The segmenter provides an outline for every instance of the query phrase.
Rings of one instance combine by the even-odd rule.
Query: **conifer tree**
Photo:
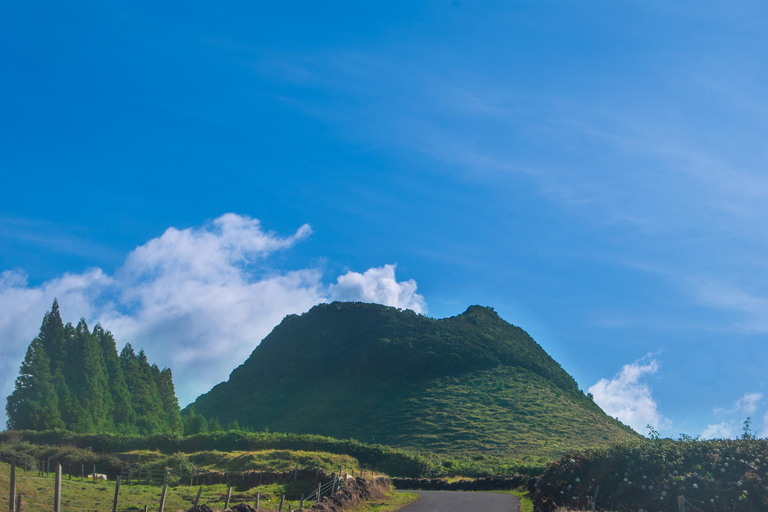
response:
[[[127,386],[116,348],[116,344],[111,332],[105,330],[98,324],[94,327],[93,334],[101,348],[106,367],[112,404],[110,415],[110,421],[118,431],[128,433],[132,431],[135,420],[135,415],[131,404],[130,393]]]
[[[175,393],[175,389],[172,378],[172,371],[168,368],[164,368],[157,376],[156,381],[163,410],[165,413],[165,422],[169,431],[181,434],[183,431],[179,404]],[[153,369],[157,367],[153,364]]]
[[[73,427],[75,431],[84,432],[113,430],[114,425],[110,423],[108,419],[112,404],[109,388],[107,372],[101,348],[96,340],[89,331],[86,321],[82,318],[76,327],[74,337],[68,341],[68,367],[65,375],[70,392],[75,395],[82,409],[83,413]]]
[[[204,433],[208,433],[208,424],[204,416],[201,414],[196,413],[193,406],[191,406],[188,412],[183,416],[184,428],[184,435],[190,435]]]
[[[123,369],[126,382],[131,393],[132,404],[136,415],[136,426],[141,433],[149,433],[161,430],[164,423],[162,405],[153,371],[147,360],[146,355],[142,349],[137,356],[128,343],[121,353],[121,365]]]
[[[8,416],[7,425],[8,429],[34,429],[39,430],[61,428],[65,426],[60,416],[57,398],[50,369],[50,363],[43,347],[42,341],[38,336],[32,342],[28,348],[25,358],[20,369],[20,375],[16,380],[14,392],[8,397],[6,408]]]
[[[54,299],[51,310],[45,314],[40,330],[39,336],[50,363],[52,375],[64,366],[66,359],[66,344],[65,327],[60,315],[58,301]]]
[[[51,311],[46,313],[38,336],[31,342],[16,382],[16,388],[7,401],[8,428],[42,430],[40,429],[63,428],[80,432],[118,431],[127,433],[182,432],[183,426],[170,369],[166,368],[161,371],[157,365],[150,365],[143,350],[137,356],[129,343],[118,356],[113,335],[97,324],[91,333],[84,318],[74,327],[71,323],[63,324],[59,311],[58,302],[54,300]]]

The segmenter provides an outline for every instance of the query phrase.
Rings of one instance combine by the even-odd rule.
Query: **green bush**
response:
[[[768,509],[768,440],[749,439],[702,441],[689,438],[681,441],[655,440],[623,443],[608,449],[590,450],[572,453],[549,465],[535,484],[532,494],[537,510],[547,512],[559,507],[585,508],[599,486],[596,503],[602,509],[661,510],[677,506],[678,496],[682,495],[688,503],[703,511],[721,512],[735,510],[742,512],[761,512]]]

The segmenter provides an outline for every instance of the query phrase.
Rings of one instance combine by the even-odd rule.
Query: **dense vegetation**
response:
[[[236,420],[257,430],[314,433],[412,449],[426,449],[435,453],[485,457],[489,454],[528,460],[531,464],[558,456],[569,449],[596,446],[638,437],[633,431],[607,415],[579,390],[574,380],[525,331],[502,320],[491,308],[473,306],[459,316],[437,320],[386,306],[361,303],[335,303],[316,306],[302,316],[290,315],[267,336],[244,363],[233,371],[228,381],[218,385],[185,410],[185,414],[216,418],[225,425]]]
[[[596,449],[572,453],[549,465],[537,482],[533,495],[537,510],[547,512],[559,507],[586,510],[588,501],[597,491],[596,504],[599,509],[620,510],[677,510],[678,496],[683,496],[688,504],[706,512],[721,512],[735,510],[746,512],[768,511],[768,440],[758,440],[747,437],[739,440],[722,440],[704,441],[688,438],[677,441],[660,439],[623,443],[607,449]]]
[[[452,457],[448,458],[375,444],[367,444],[352,439],[342,440],[322,436],[260,432],[226,431],[185,436],[162,434],[143,436],[110,433],[92,434],[78,434],[60,430],[50,431],[8,431],[0,433],[0,460],[9,461],[13,459],[32,468],[35,460],[50,457],[54,460],[63,460],[69,464],[94,463],[116,468],[121,464],[119,454],[143,452],[156,452],[165,456],[206,452],[263,452],[271,450],[324,453],[349,457],[355,460],[364,468],[377,469],[392,476],[413,477],[434,477],[456,475],[483,476],[497,475],[508,476],[520,473],[536,473],[541,471],[541,466],[493,457],[474,458]],[[236,456],[228,470],[242,471],[249,459]],[[220,455],[217,464],[229,464],[230,455]]]
[[[97,324],[91,332],[83,318],[75,327],[70,323],[64,325],[59,312],[58,302],[54,300],[52,308],[45,316],[38,336],[32,340],[22,363],[13,393],[7,399],[8,428],[37,430],[66,429],[78,432],[122,432],[126,433],[181,432],[182,426],[179,407],[170,369],[160,370],[157,365],[150,365],[143,350],[136,354],[130,344],[126,344],[118,357],[114,336]]]

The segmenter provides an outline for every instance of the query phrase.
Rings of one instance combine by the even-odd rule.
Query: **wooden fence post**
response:
[[[299,466],[298,461],[295,466],[294,477],[294,481],[297,481],[298,469]]]
[[[284,493],[281,497],[281,499],[279,507],[279,512],[282,512],[283,507],[285,498],[285,497]]]
[[[258,491],[256,494],[255,507],[255,509],[258,511],[260,504],[260,494]]]
[[[167,493],[167,482],[163,487],[159,509],[159,512],[163,512]]]
[[[320,501],[321,493],[322,483],[318,483],[318,487],[317,492],[316,502],[318,502]]]
[[[685,499],[683,495],[679,495],[681,496],[678,496],[678,508],[679,512],[685,512]]]
[[[116,484],[114,497],[113,504],[112,512],[117,512],[118,501],[121,482],[121,477],[119,474],[116,478]]]
[[[45,476],[47,477],[50,472],[50,457],[48,457],[47,462],[47,467]]]
[[[597,485],[595,491],[595,493],[592,499],[591,507],[591,511],[593,512],[595,511],[596,501],[599,491],[600,487],[601,486]]]
[[[93,475],[93,480],[95,483],[97,479],[96,474],[96,466],[97,465],[93,464],[93,470],[92,477]]]
[[[21,512],[22,510],[22,494],[18,494],[17,497],[16,508],[16,512]]]
[[[62,469],[61,464],[57,464],[55,475],[54,500],[54,512],[61,512],[61,491]]]
[[[84,480],[84,464],[81,464],[81,482],[85,481]]]
[[[228,487],[225,504],[225,509],[227,509],[229,508],[230,498],[231,500],[232,487]]]
[[[299,508],[302,509],[303,509],[304,501],[304,493],[301,494],[300,504]]]
[[[15,459],[11,462],[10,475],[10,487],[9,508],[10,512],[14,512],[14,510],[16,499],[16,470]]]
[[[198,491],[197,495],[194,501],[194,505],[192,506],[197,507],[199,503],[199,502],[203,489],[203,487],[200,487]]]

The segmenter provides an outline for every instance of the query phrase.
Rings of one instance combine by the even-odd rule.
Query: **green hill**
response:
[[[450,454],[516,457],[553,457],[571,449],[596,446],[637,437],[632,430],[607,415],[579,390],[574,380],[525,331],[502,320],[491,308],[473,306],[457,317],[435,320],[412,312],[374,304],[338,302],[316,306],[304,314],[287,316],[228,378],[189,406],[185,412],[218,418],[223,425],[236,420],[255,429],[318,434]]]

